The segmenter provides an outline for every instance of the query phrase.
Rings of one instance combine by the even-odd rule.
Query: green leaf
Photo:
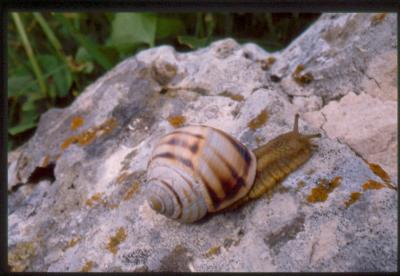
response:
[[[37,110],[36,101],[40,100],[43,98],[42,94],[38,93],[28,93],[27,96],[26,100],[23,103],[21,108],[23,112],[22,117],[22,121],[28,118],[28,120],[34,120],[31,118],[37,118],[36,113],[37,115]],[[23,117],[25,116],[26,118]]]
[[[28,100],[24,102],[21,109],[23,110],[21,111],[31,111],[36,110],[35,100]]]
[[[128,51],[134,48],[139,44],[144,43],[151,47],[154,46],[156,31],[157,20],[156,16],[152,14],[142,13],[119,13],[116,14],[112,24],[112,28],[110,38],[110,44],[114,45],[119,51],[124,52]]]
[[[81,46],[82,47],[79,47],[76,53],[75,57],[77,61],[83,62],[88,61],[92,61],[92,57],[91,56],[88,52],[86,48]]]
[[[103,69],[109,70],[113,65],[106,55],[102,52],[98,44],[92,40],[89,36],[84,35],[74,28],[70,23],[62,14],[58,13],[54,13],[54,17],[62,24],[62,27],[65,31],[65,37],[72,36],[76,41],[76,42],[86,48],[95,61],[103,67]]]
[[[45,76],[51,76],[55,83],[56,91],[57,96],[62,97],[66,96],[72,83],[72,77],[71,73],[68,68],[63,61],[59,59],[54,56],[48,55],[39,55],[38,58],[40,64],[45,71]],[[51,83],[47,85],[51,86]]]
[[[13,136],[23,132],[27,130],[31,129],[37,126],[37,122],[26,122],[17,125],[13,127],[8,129],[9,134]]]
[[[172,37],[185,32],[185,26],[182,20],[177,18],[167,17],[162,17],[162,16],[157,18],[156,38],[159,39],[163,39],[168,37]]]
[[[187,46],[192,49],[197,49],[203,47],[204,47],[210,42],[209,38],[199,38],[192,36],[178,36],[178,41],[179,43]]]
[[[36,81],[31,73],[26,67],[24,64],[16,69],[11,73],[13,74],[8,77],[8,97],[18,97],[26,95],[28,93],[40,93],[40,91]]]
[[[80,46],[75,56],[76,62],[77,62],[80,69],[79,68],[78,72],[88,73],[86,74],[93,72],[94,68],[94,65],[92,61],[92,58],[86,49],[87,48],[81,47]]]
[[[17,97],[21,96],[25,94],[27,90],[31,91],[37,89],[37,91],[39,91],[34,79],[30,75],[26,75],[24,76],[14,76],[9,78],[8,81],[8,97]]]

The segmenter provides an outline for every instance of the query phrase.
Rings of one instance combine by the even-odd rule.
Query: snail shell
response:
[[[168,217],[184,222],[193,222],[203,217],[209,212],[216,212],[229,206],[247,194],[253,185],[256,172],[256,158],[252,151],[248,149],[236,139],[220,130],[211,127],[198,125],[183,127],[172,132],[163,137],[153,151],[148,167],[147,200],[152,209]]]
[[[252,151],[234,138],[220,130],[206,126],[189,126],[178,129],[163,137],[153,151],[147,170],[147,190],[146,197],[150,207],[159,213],[171,218],[184,222],[194,222],[207,214],[225,209],[235,209],[250,200],[257,199],[309,159],[316,146],[310,143],[310,139],[320,137],[320,134],[301,134],[298,130],[298,123],[299,115],[296,114],[293,130],[278,136],[262,146]]]

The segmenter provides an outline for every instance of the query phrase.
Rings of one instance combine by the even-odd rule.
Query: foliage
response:
[[[213,41],[227,37],[232,37],[240,43],[253,42],[263,47],[268,51],[275,51],[282,48],[317,18],[318,14],[280,14],[262,13],[256,14],[240,13],[80,13],[38,13],[12,13],[8,18],[8,147],[9,151],[18,146],[29,138],[37,125],[40,114],[53,107],[66,107],[90,83],[121,60],[143,49],[163,44],[170,44],[179,51],[186,51],[206,46]]]

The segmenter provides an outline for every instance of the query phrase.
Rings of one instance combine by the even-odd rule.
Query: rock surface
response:
[[[120,64],[86,89],[69,108],[50,110],[42,116],[37,130],[32,140],[8,155],[8,229],[9,267],[17,271],[397,271],[397,170],[395,154],[397,150],[396,37],[396,14],[359,14],[325,14],[285,50],[271,54],[253,44],[238,45],[232,38],[218,41],[206,48],[188,53],[178,53],[166,46],[146,50]],[[152,149],[159,138],[179,125],[204,124],[219,128],[253,148],[292,128],[295,112],[301,113],[300,130],[307,133],[321,132],[324,136],[317,141],[318,148],[310,160],[290,175],[268,195],[235,211],[211,215],[193,224],[182,224],[154,213],[144,200],[146,184],[146,166]]]

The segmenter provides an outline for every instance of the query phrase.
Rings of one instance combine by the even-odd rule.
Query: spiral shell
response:
[[[256,158],[252,151],[248,149],[236,139],[220,130],[211,127],[198,125],[183,127],[172,132],[163,137],[153,151],[147,170],[147,188],[146,197],[151,209],[168,217],[184,222],[192,222],[198,220],[210,212],[216,212],[230,206],[248,193],[254,182],[256,171]]]

